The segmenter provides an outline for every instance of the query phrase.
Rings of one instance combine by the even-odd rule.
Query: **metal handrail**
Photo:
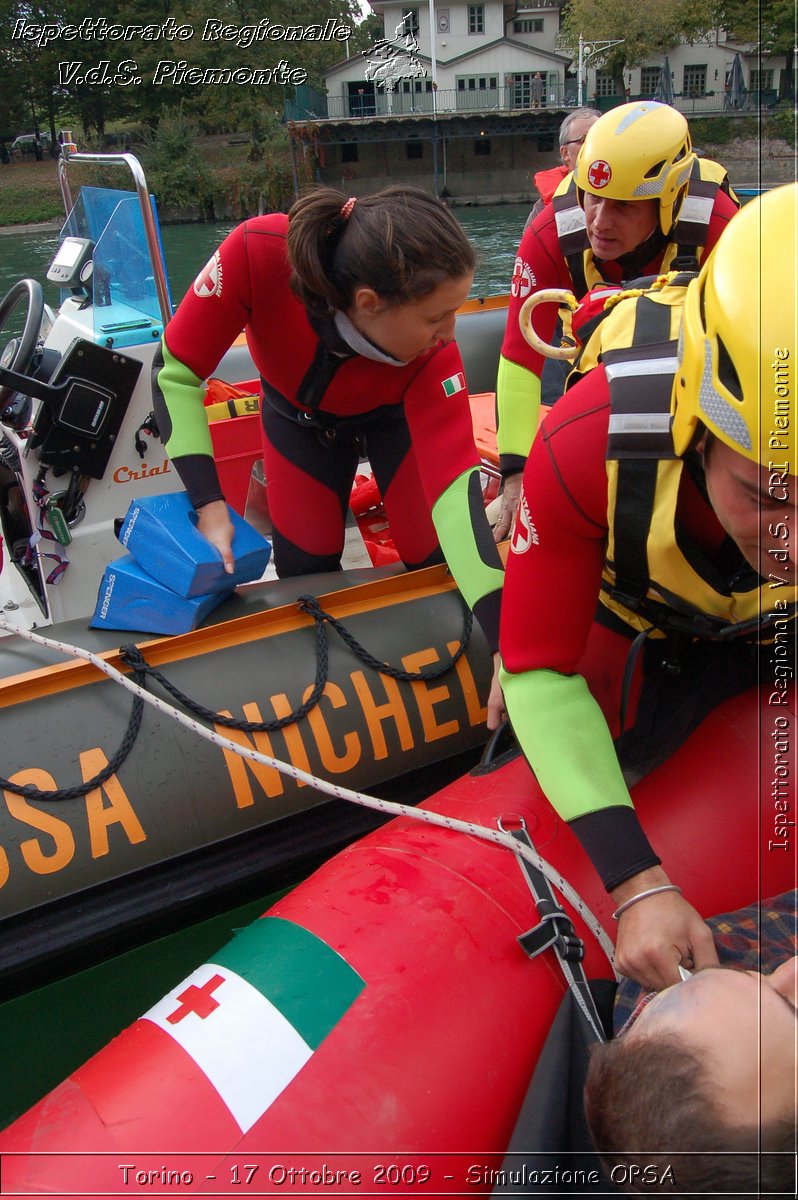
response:
[[[155,284],[162,319],[165,326],[172,316],[165,265],[157,230],[157,226],[143,169],[137,158],[130,153],[110,154],[71,152],[64,146],[58,162],[58,178],[67,218],[72,211],[73,203],[68,177],[68,162],[94,163],[113,166],[126,166],[132,174],[141,210],[147,244],[153,269]]]
[[[295,101],[284,101],[284,113],[286,121],[299,125],[332,121],[404,119],[421,117],[488,116],[497,113],[504,115],[552,110],[560,113],[576,105],[575,97],[565,94],[560,84],[547,89],[538,108],[533,107],[526,92],[515,85],[479,90],[439,90],[435,92],[394,92],[390,98],[383,90],[367,95],[330,95],[317,98],[314,109]],[[767,111],[771,104],[761,99],[771,91],[750,91],[739,101],[733,104],[724,89],[698,96],[675,93],[671,105],[688,116],[723,113]],[[653,91],[591,99],[600,108],[623,104],[628,100],[655,99]]]
[[[439,116],[488,115],[494,112],[512,112],[560,110],[565,102],[562,83],[545,88],[539,106],[534,108],[528,89],[524,90],[521,84],[504,85],[483,89],[440,89],[436,91],[407,92],[395,91],[390,95],[383,90],[361,95],[331,95],[319,97],[320,112],[293,101],[286,101],[284,106],[286,119],[295,122],[420,116]]]

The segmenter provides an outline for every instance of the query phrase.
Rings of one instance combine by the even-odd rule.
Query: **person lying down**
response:
[[[615,1038],[592,1048],[584,1105],[592,1138],[607,1167],[657,1164],[658,1170],[649,1174],[645,1190],[697,1195],[710,1192],[736,1195],[795,1194],[796,1171],[797,1061],[796,995],[798,979],[797,894],[795,890],[709,921],[720,957],[720,967],[708,967],[659,992],[647,993],[630,979],[620,985],[614,1010]],[[628,1170],[612,1177],[642,1180],[642,1175]],[[652,1174],[661,1182],[652,1189]]]

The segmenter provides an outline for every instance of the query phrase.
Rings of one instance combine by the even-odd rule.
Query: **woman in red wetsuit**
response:
[[[497,651],[502,567],[484,514],[465,375],[454,337],[455,312],[468,296],[473,278],[474,252],[459,224],[443,204],[419,189],[397,185],[367,198],[347,198],[332,188],[320,188],[295,202],[288,215],[274,214],[247,220],[228,236],[195,281],[167,328],[153,368],[154,406],[163,440],[198,514],[199,527],[232,571],[231,527],[214,463],[203,405],[203,383],[243,328],[261,379],[264,467],[268,483],[274,559],[280,577],[339,569],[348,501],[360,453],[367,452],[384,501],[397,549],[408,568],[445,560],[487,636],[492,653]],[[501,703],[497,684],[489,706],[489,724],[495,725]]]

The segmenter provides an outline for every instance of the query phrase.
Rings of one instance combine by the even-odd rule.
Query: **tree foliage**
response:
[[[31,115],[29,106],[26,98],[28,94],[28,63],[22,55],[11,55],[11,37],[14,5],[11,0],[0,0],[0,138],[9,139],[27,128]]]
[[[795,43],[796,31],[795,5],[794,0],[717,0],[714,9],[718,26],[726,29],[734,41],[754,46],[764,54],[775,55],[786,54],[790,57]]]
[[[718,25],[727,30],[734,42],[751,47],[756,53],[769,56],[786,55],[786,66],[784,85],[784,94],[794,99],[795,91],[793,50],[796,43],[796,15],[795,0],[717,0],[715,8]]]
[[[320,86],[325,69],[346,55],[346,41],[331,37],[316,39],[256,38],[252,31],[265,19],[273,26],[323,27],[328,19],[354,30],[361,15],[356,0],[106,0],[100,10],[109,25],[157,27],[163,35],[153,38],[54,37],[47,45],[12,36],[15,24],[69,26],[97,17],[97,8],[83,0],[57,0],[35,4],[27,0],[0,0],[0,110],[7,134],[33,128],[72,124],[102,134],[109,122],[123,119],[155,128],[162,116],[180,110],[209,130],[262,128],[282,114],[283,101],[292,91],[280,82],[261,84],[192,84],[176,70],[157,81],[159,64],[184,64],[186,68],[273,70],[281,62],[307,72],[309,84]],[[204,36],[209,20],[227,28],[227,36]],[[168,21],[191,36],[169,37]],[[90,71],[107,62],[108,69]]]
[[[664,54],[676,43],[682,40],[697,40],[706,35],[714,24],[711,5],[695,0],[571,0],[563,15],[560,43],[576,57],[580,34],[588,41],[622,40],[620,44],[608,50],[603,58],[592,59],[591,65],[602,67],[621,80],[624,69],[636,67],[646,60]]]

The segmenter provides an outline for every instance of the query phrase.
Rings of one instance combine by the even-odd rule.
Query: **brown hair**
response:
[[[424,297],[445,281],[462,278],[474,270],[475,253],[461,226],[442,202],[416,186],[394,185],[369,196],[358,198],[347,218],[340,212],[348,197],[334,188],[320,187],[297,200],[289,211],[288,256],[292,270],[291,287],[307,309],[318,314],[349,310],[357,287],[368,286],[390,305],[403,304]]]
[[[705,1067],[692,1048],[672,1033],[619,1039],[592,1047],[584,1098],[589,1131],[611,1178],[622,1191],[669,1192],[676,1194],[711,1192],[736,1195],[771,1192],[793,1194],[795,1131],[790,1116],[765,1125],[731,1126],[717,1103],[707,1079]],[[660,1182],[644,1182],[639,1170],[649,1165]],[[729,1030],[730,1053],[733,1049],[734,1031]]]

